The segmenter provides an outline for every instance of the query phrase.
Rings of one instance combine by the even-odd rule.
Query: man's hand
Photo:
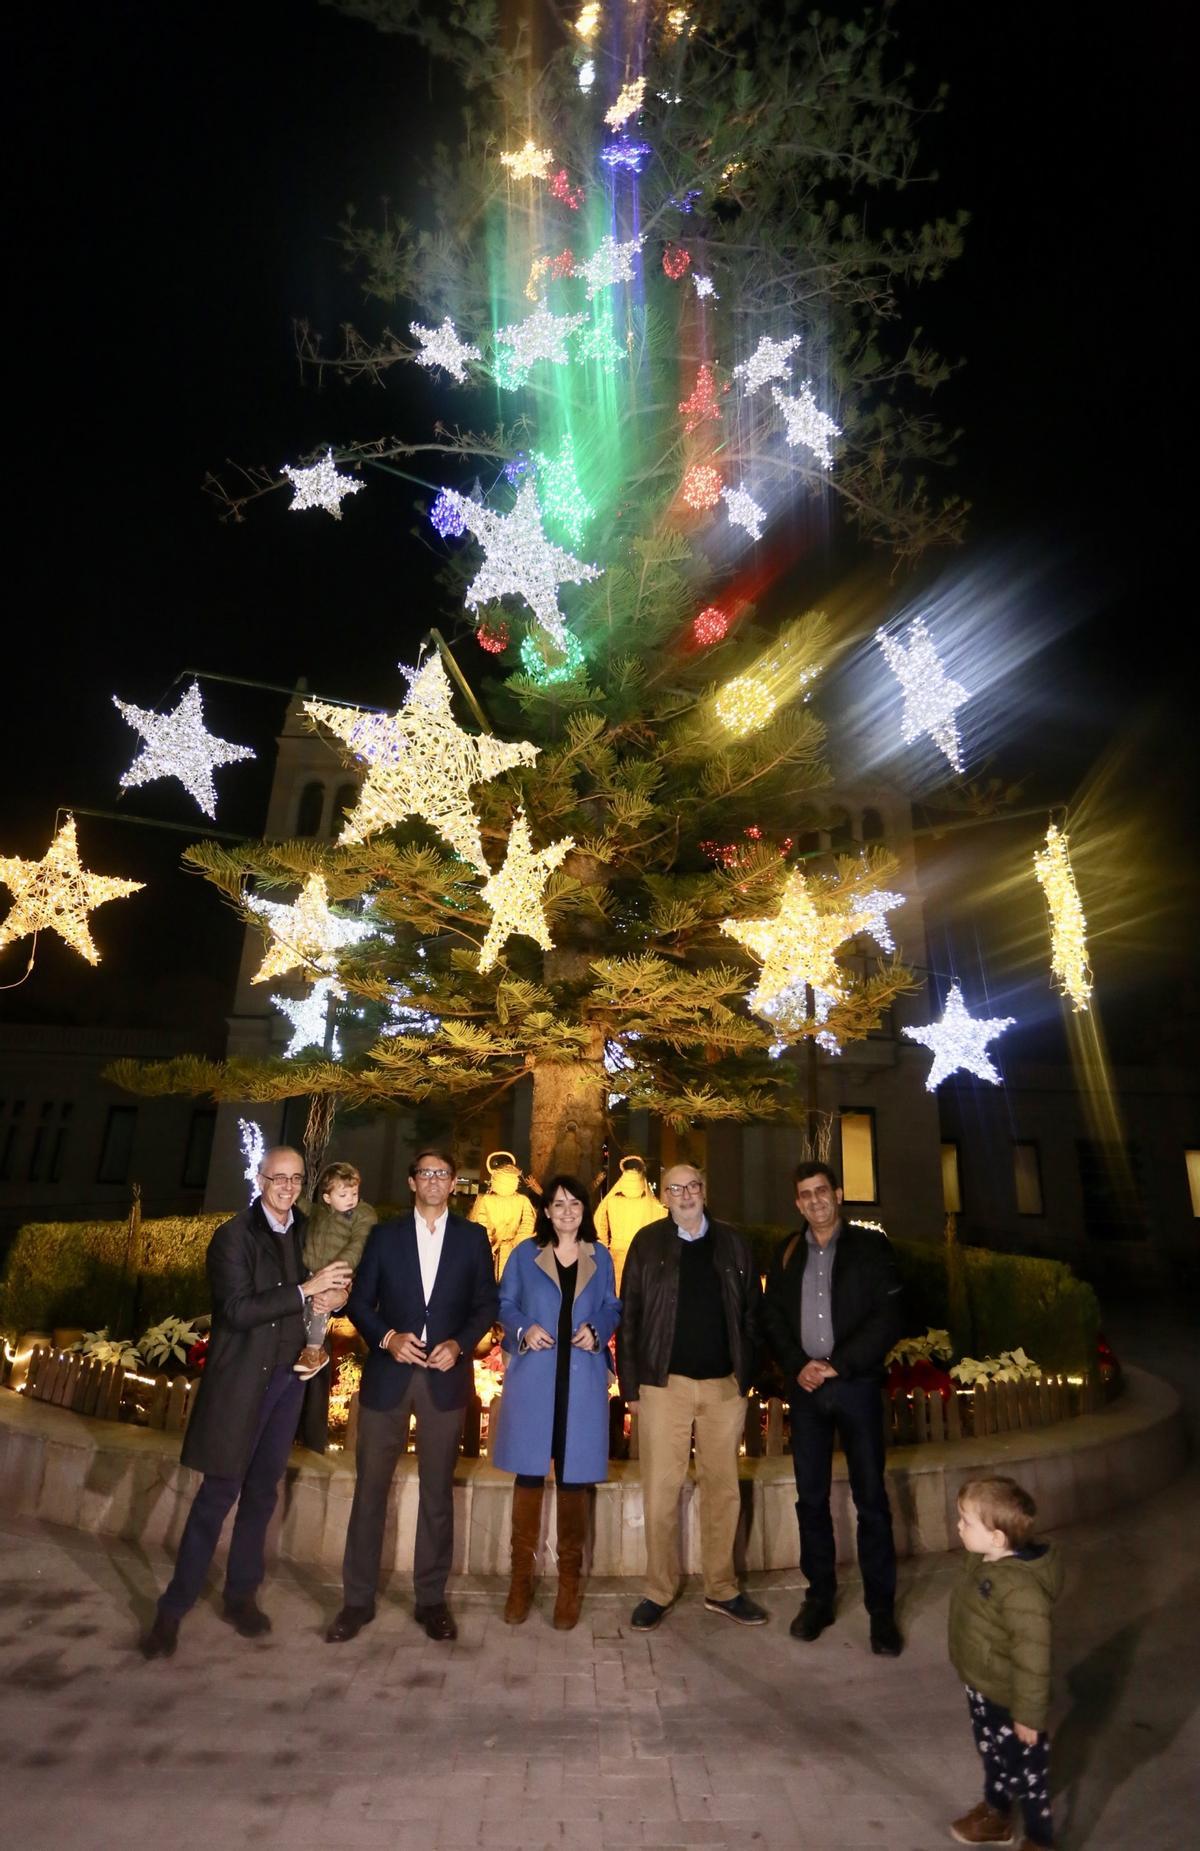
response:
[[[1026,1746],[1034,1746],[1037,1741],[1039,1731],[1019,1722],[1014,1719],[1013,1728],[1018,1740]]]
[[[314,1298],[324,1293],[335,1292],[343,1297],[348,1291],[353,1275],[352,1270],[345,1261],[334,1261],[313,1274],[304,1284],[305,1294]]]
[[[811,1359],[797,1375],[797,1383],[808,1392],[812,1392],[821,1386],[823,1382],[837,1373],[826,1361]]]
[[[386,1350],[396,1361],[422,1367],[426,1366],[427,1360],[424,1347],[419,1338],[412,1333],[393,1332],[387,1339]]]
[[[453,1367],[463,1352],[456,1339],[450,1338],[437,1345],[429,1354],[427,1360],[427,1367],[443,1372],[447,1371]]]

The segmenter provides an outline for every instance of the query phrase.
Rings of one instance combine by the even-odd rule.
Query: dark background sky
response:
[[[347,405],[345,387],[302,387],[292,352],[291,317],[304,314],[334,342],[341,319],[376,325],[341,265],[335,227],[348,200],[370,214],[382,195],[405,201],[413,142],[440,122],[409,47],[306,0],[184,0],[166,7],[112,0],[102,8],[24,9],[14,60],[24,88],[13,142],[19,179],[9,380],[16,401],[8,707],[3,743],[3,853],[42,854],[58,803],[109,808],[135,744],[109,696],[154,706],[183,667],[209,668],[384,704],[397,698],[396,660],[440,613],[420,594],[423,565],[405,485],[373,483],[341,522],[290,516],[277,496],[238,527],[221,524],[199,484],[227,458],[275,466],[321,440],[430,424],[439,407],[421,380],[408,417],[393,393]],[[1027,779],[1033,797],[1075,797],[1107,763],[1107,799],[1126,793],[1122,903],[1136,891],[1136,919],[1105,919],[1113,1015],[1133,1030],[1177,1005],[1187,954],[1178,857],[1188,849],[1189,736],[1183,668],[1194,600],[1182,583],[1183,494],[1170,441],[1186,395],[1182,139],[1184,58],[1173,15],[1142,8],[1135,23],[1080,6],[905,0],[892,11],[922,88],[950,82],[949,106],[924,143],[941,174],[930,209],[973,212],[967,256],[945,283],[922,292],[918,315],[936,346],[968,362],[947,392],[943,415],[966,426],[955,483],[974,503],[970,548],[946,568],[988,574],[1029,567],[1034,588],[1023,607],[1034,630],[1053,615],[1071,627],[1024,664],[997,722],[998,770]],[[173,870],[186,837],[84,819],[85,863],[151,881],[154,891],[94,916],[104,962],[97,974],[47,936],[32,981],[0,996],[4,1017],[194,1022],[219,1018],[239,933],[213,892]],[[210,728],[263,749],[259,765],[218,772],[221,826],[258,832],[282,699],[206,684]],[[193,813],[176,786],[148,786],[123,800],[128,810],[187,822]],[[20,975],[25,949],[7,949],[0,981]]]

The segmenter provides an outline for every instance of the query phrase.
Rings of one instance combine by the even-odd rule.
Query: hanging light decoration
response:
[[[488,653],[500,655],[508,648],[510,640],[509,626],[505,620],[501,619],[491,623],[484,621],[480,622],[475,632],[475,638],[479,646]]]
[[[645,161],[653,151],[648,144],[621,136],[601,149],[599,159],[615,173],[622,171],[640,175]]]
[[[903,1026],[901,1033],[907,1038],[930,1049],[935,1057],[925,1083],[927,1091],[935,1091],[942,1081],[956,1071],[964,1070],[992,1084],[1002,1084],[1002,1077],[987,1051],[987,1044],[1015,1023],[1015,1018],[971,1018],[966,1008],[959,984],[955,980],[949,990],[941,1022],[920,1027]]]
[[[623,127],[626,122],[640,111],[644,102],[646,84],[644,76],[622,86],[615,103],[605,112],[604,121],[608,127],[615,130]]]
[[[89,913],[102,904],[141,891],[146,883],[96,874],[82,867],[79,856],[74,815],[66,815],[41,862],[15,857],[0,857],[0,882],[10,889],[14,902],[0,926],[0,947],[42,930],[52,930],[93,966],[101,961],[90,931]]]
[[[496,963],[502,946],[513,934],[530,937],[545,950],[553,949],[553,941],[546,918],[543,899],[544,888],[551,872],[558,867],[575,844],[572,837],[563,838],[540,851],[534,851],[524,810],[518,809],[511,827],[503,865],[481,888],[481,896],[494,914],[480,951],[478,969],[483,974]]]
[[[693,621],[692,629],[696,642],[703,647],[711,646],[722,640],[728,631],[730,619],[726,612],[719,606],[711,605],[700,611]]]
[[[467,362],[482,360],[482,353],[478,348],[460,339],[449,316],[436,330],[419,323],[410,324],[410,332],[420,343],[422,351],[416,355],[416,363],[428,369],[439,367],[449,373],[459,385],[467,382]]]
[[[662,259],[662,268],[669,280],[676,281],[681,280],[691,265],[691,255],[686,247],[668,244],[664,251]]]
[[[907,649],[881,629],[875,634],[888,664],[902,686],[905,697],[901,736],[906,745],[927,733],[955,770],[962,771],[960,732],[954,714],[970,697],[966,688],[946,676],[940,657],[922,619],[918,617],[908,627],[909,645]]]
[[[551,686],[574,679],[585,667],[585,658],[582,646],[572,632],[566,631],[564,647],[556,648],[544,635],[540,637],[531,632],[523,638],[519,651],[522,665],[530,678],[540,686]]]
[[[119,780],[121,790],[134,788],[163,777],[177,778],[207,816],[216,817],[216,798],[213,770],[223,765],[255,758],[252,748],[230,744],[205,731],[201,689],[194,679],[171,714],[161,714],[129,704],[114,696],[112,700],[126,721],[140,734],[145,744],[136,759]]]
[[[585,197],[585,189],[581,186],[573,185],[566,168],[559,168],[551,175],[549,181],[549,191],[556,200],[574,211],[578,211],[583,205]]]
[[[1051,972],[1061,989],[1071,1000],[1076,1012],[1087,1011],[1094,985],[1087,954],[1086,921],[1070,861],[1068,837],[1052,823],[1048,829],[1044,847],[1034,854],[1035,874],[1046,898],[1051,920]]]
[[[718,693],[715,700],[715,710],[721,722],[729,732],[739,737],[761,730],[773,718],[778,706],[777,698],[766,681],[758,676],[743,675],[733,678]]]
[[[265,920],[273,942],[268,945],[262,965],[250,980],[256,984],[299,968],[327,976],[336,973],[339,951],[373,935],[379,928],[374,920],[336,915],[329,909],[327,884],[323,875],[314,872],[307,877],[296,901],[287,906],[249,894],[245,899],[246,908]]]
[[[743,528],[756,541],[761,540],[763,524],[767,518],[767,513],[741,485],[735,488],[726,487],[721,490],[721,498],[725,501],[730,522]]]
[[[713,464],[692,464],[685,472],[681,486],[681,493],[684,500],[696,512],[707,512],[715,508],[721,497],[724,482],[720,472]]]
[[[328,1055],[334,1060],[340,1060],[342,1050],[336,1027],[330,1029],[331,1006],[346,993],[333,978],[322,978],[314,984],[309,993],[300,999],[271,994],[269,1001],[291,1023],[292,1037],[282,1057],[286,1059],[294,1059],[307,1048],[314,1047],[326,1052],[326,1037],[329,1036]]]
[[[707,421],[719,421],[721,415],[720,398],[713,369],[708,363],[702,363],[699,367],[694,387],[690,395],[678,404],[678,412],[684,420],[683,429],[685,434],[690,434]]]
[[[361,491],[365,486],[362,482],[338,472],[334,463],[332,448],[315,466],[298,468],[285,465],[280,473],[291,481],[295,492],[288,511],[305,511],[312,508],[320,508],[339,521],[342,517],[341,500],[348,496]]]
[[[442,487],[429,510],[429,520],[442,538],[460,537],[466,530],[465,518],[461,510],[459,499],[455,492]]]
[[[834,465],[830,439],[841,435],[841,430],[831,418],[819,409],[811,391],[811,381],[805,381],[797,397],[791,397],[776,387],[772,389],[772,399],[784,414],[786,443],[791,447],[804,447],[811,451],[823,469],[829,470]]]
[[[544,530],[534,482],[528,476],[522,481],[512,513],[505,515],[458,497],[467,526],[484,548],[485,561],[467,591],[465,603],[473,610],[511,594],[522,599],[559,648],[565,647],[566,629],[558,603],[558,585],[564,582],[579,584],[599,577],[603,568],[583,562],[549,540]]]
[[[733,376],[742,381],[742,389],[747,396],[752,396],[764,385],[775,379],[785,379],[790,371],[790,356],[803,342],[799,334],[780,341],[764,335],[760,339],[754,351],[746,361],[734,367]]]
[[[545,148],[539,149],[530,138],[521,149],[500,154],[500,162],[512,175],[514,179],[547,179],[553,156],[552,150]]]

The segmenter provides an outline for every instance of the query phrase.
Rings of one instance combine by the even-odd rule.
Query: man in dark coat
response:
[[[299,1152],[284,1146],[265,1152],[258,1176],[260,1194],[245,1211],[219,1227],[205,1256],[212,1310],[212,1338],[182,1448],[182,1462],[204,1474],[183,1531],[174,1574],[141,1647],[146,1657],[169,1656],[175,1651],[180,1622],[199,1597],[228,1511],[238,1504],[226,1569],[223,1614],[244,1637],[256,1637],[271,1629],[255,1598],[265,1572],[264,1543],[296,1427],[304,1385],[294,1366],[305,1343],[303,1311],[306,1294],[322,1309],[333,1310],[344,1304],[351,1271],[342,1261],[323,1268],[306,1281],[302,1257],[304,1218],[293,1209],[304,1182],[304,1162]]]
[[[448,1211],[456,1170],[452,1156],[434,1147],[417,1152],[408,1170],[416,1211],[375,1225],[355,1274],[347,1312],[369,1349],[361,1382],[356,1454],[357,1479],[343,1556],[344,1604],[325,1635],[330,1644],[350,1640],[374,1618],[389,1495],[396,1466],[406,1449],[410,1421],[415,1413],[419,1495],[414,1561],[415,1618],[432,1640],[453,1640],[457,1630],[444,1598],[453,1552],[453,1477],[471,1385],[474,1348],[497,1317],[499,1301],[490,1246],[485,1228]]]
[[[792,1452],[798,1495],[801,1567],[809,1585],[805,1600],[790,1629],[794,1637],[812,1642],[835,1620],[836,1550],[830,1503],[834,1433],[841,1437],[857,1514],[857,1544],[873,1653],[898,1657],[903,1643],[894,1618],[896,1559],[884,1472],[882,1385],[884,1359],[901,1334],[900,1287],[886,1235],[842,1220],[843,1193],[830,1166],[806,1161],[795,1172],[796,1202],[807,1226],[780,1246],[768,1275],[763,1308],[767,1337],[790,1389]]]

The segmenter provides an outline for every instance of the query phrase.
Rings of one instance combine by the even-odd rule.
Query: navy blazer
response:
[[[473,1387],[472,1356],[479,1341],[497,1319],[499,1299],[490,1244],[484,1227],[450,1212],[430,1301],[424,1297],[413,1212],[378,1223],[369,1234],[345,1312],[369,1346],[360,1389],[361,1405],[380,1412],[398,1407],[409,1387],[414,1365],[399,1362],[379,1347],[389,1330],[418,1334],[427,1327],[427,1351],[450,1338],[456,1340],[462,1353],[450,1371],[427,1371],[434,1405],[444,1411],[465,1406]]]

